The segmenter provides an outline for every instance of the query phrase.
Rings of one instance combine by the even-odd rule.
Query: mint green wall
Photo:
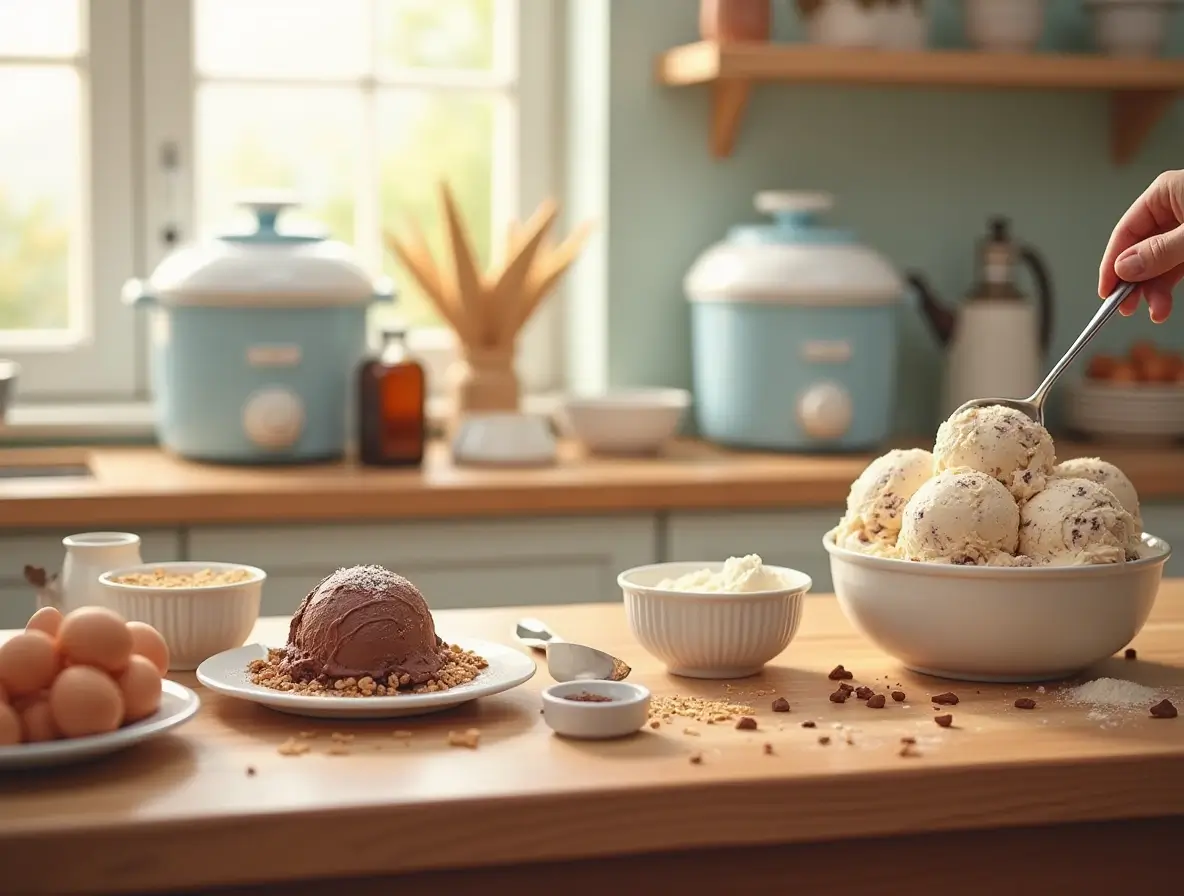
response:
[[[973,246],[992,213],[1010,216],[1016,235],[1040,250],[1050,266],[1058,301],[1054,351],[1065,349],[1094,309],[1097,259],[1116,217],[1163,168],[1184,167],[1184,115],[1178,110],[1160,125],[1133,165],[1116,169],[1108,159],[1108,100],[1101,94],[822,88],[770,85],[756,91],[732,158],[715,162],[707,152],[708,96],[704,88],[663,89],[653,81],[654,58],[661,50],[697,38],[697,4],[689,0],[580,0],[569,7],[571,60],[568,190],[575,210],[595,212],[606,227],[582,263],[584,276],[570,298],[571,377],[575,386],[690,385],[689,320],[680,280],[696,255],[738,220],[755,218],[751,195],[763,188],[826,190],[836,197],[834,216],[904,268],[920,268],[943,295],[958,299],[972,280]],[[936,422],[941,354],[911,304],[902,309],[902,358],[898,432],[930,432]],[[1145,319],[1116,319],[1098,338],[1113,350],[1146,335],[1184,348],[1183,314],[1157,329]],[[1073,50],[1089,46],[1088,20],[1073,0],[1054,0],[1046,46]],[[961,44],[957,2],[938,6],[935,45]],[[793,38],[798,32],[790,0],[775,0],[779,38]],[[607,72],[596,71],[596,53],[606,49],[612,62]],[[1184,52],[1184,27],[1173,35],[1173,52]]]

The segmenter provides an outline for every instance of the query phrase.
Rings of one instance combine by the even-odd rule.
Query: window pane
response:
[[[0,56],[66,56],[75,54],[80,50],[79,0],[0,0]]]
[[[354,194],[360,163],[362,123],[360,94],[347,88],[260,88],[217,85],[201,88],[198,98],[198,153],[197,188],[200,228],[206,234],[244,225],[244,213],[235,214],[235,202],[246,191],[276,189],[295,190],[303,207],[284,215],[293,227],[310,218],[329,228],[332,237],[352,243],[354,235]]]
[[[70,257],[78,248],[81,157],[80,144],[79,78],[74,69],[63,67],[0,67],[0,105],[10,126],[4,127],[0,141],[0,330],[61,329],[77,324],[70,292],[78,287]]]
[[[376,27],[380,70],[415,67],[491,69],[494,62],[494,13],[495,2],[505,10],[513,0],[378,0]]]
[[[371,70],[372,47],[369,35],[369,0],[301,0],[294,2],[279,0],[194,0],[197,68],[201,74],[305,78],[357,76]]]
[[[381,92],[378,103],[378,126],[380,145],[380,184],[382,225],[398,235],[404,222],[411,219],[422,229],[436,258],[442,261],[446,230],[439,201],[439,181],[443,178],[449,182],[482,265],[489,264],[491,241],[491,181],[494,105],[498,98],[485,94],[401,90]],[[388,274],[394,276],[399,288],[398,315],[410,325],[439,324],[439,317],[415,283],[387,253],[384,262]]]

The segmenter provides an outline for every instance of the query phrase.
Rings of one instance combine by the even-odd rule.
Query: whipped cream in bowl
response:
[[[715,562],[675,562],[645,565],[628,570],[618,576],[630,629],[643,648],[662,662],[671,674],[704,679],[732,679],[756,674],[788,646],[799,626],[804,598],[813,584],[809,576],[797,570],[764,564],[760,556],[753,554]]]

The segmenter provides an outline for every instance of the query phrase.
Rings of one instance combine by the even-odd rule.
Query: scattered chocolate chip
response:
[[[256,775],[258,770],[253,766],[246,766],[246,772],[247,776],[252,777]]]
[[[738,719],[735,726],[738,730],[754,730],[758,727],[755,719],[750,717],[745,716]]]
[[[867,707],[875,709],[883,708],[885,706],[886,700],[883,694],[875,694],[866,700]]]
[[[772,710],[775,712],[790,712],[790,705],[787,699],[783,697],[779,697],[772,702]]]
[[[1028,710],[1036,708],[1036,701],[1030,698],[1017,698],[1014,703],[1015,708]]]
[[[855,689],[855,694],[858,699],[866,700],[870,698],[874,693],[873,689],[865,686],[860,686]]]
[[[821,745],[828,745],[830,742],[830,737],[827,735],[820,735],[818,738],[818,743]]]
[[[953,719],[952,714],[945,713],[934,717],[934,721],[939,727],[948,728],[952,726]]]
[[[829,695],[830,702],[837,703],[845,703],[848,698],[850,692],[840,689]]]
[[[656,730],[660,727],[661,723],[660,720],[655,719],[650,722],[650,728]]]
[[[697,752],[692,754],[689,758],[690,763],[698,765],[702,763],[703,759],[702,753]]]
[[[833,681],[848,680],[853,679],[853,673],[845,669],[843,665],[839,664],[829,673],[828,678]]]
[[[932,696],[930,699],[932,703],[940,705],[956,705],[960,702],[958,696],[950,691]]]
[[[1154,718],[1176,718],[1178,714],[1175,706],[1169,700],[1165,699],[1150,707],[1150,715]]]
[[[772,743],[765,743],[763,746],[763,751],[765,755],[773,755],[774,751]]]
[[[812,720],[806,720],[801,723],[801,727],[806,728],[816,728],[816,723]]]
[[[916,744],[916,738],[912,736],[903,736],[899,739],[901,744]]]
[[[1129,660],[1133,660],[1137,659],[1137,651],[1133,648],[1127,648],[1124,652],[1124,659]]]
[[[902,757],[910,758],[919,757],[921,754],[915,744],[906,742],[901,747],[898,754]]]
[[[838,689],[846,693],[850,694],[854,692],[854,687],[851,685],[841,681],[838,685]]]
[[[902,691],[896,690],[891,693],[892,699],[896,702],[903,702],[906,698],[906,694]]]

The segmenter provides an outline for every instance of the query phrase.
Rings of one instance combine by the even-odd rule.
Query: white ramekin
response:
[[[784,577],[785,589],[740,593],[712,593],[672,591],[656,587],[660,581],[704,569],[720,571],[724,562],[671,562],[636,567],[619,574],[629,628],[645,650],[663,662],[671,674],[700,679],[728,679],[752,676],[787,647],[799,627],[804,597],[813,584],[809,576],[799,571],[782,567],[764,567]]]
[[[139,621],[149,624],[161,634],[170,650],[170,671],[191,671],[206,659],[225,650],[242,646],[250,634],[259,616],[263,584],[267,574],[262,569],[237,563],[185,561],[181,562],[147,563],[108,571],[98,578],[105,591],[107,605],[130,621]],[[117,583],[114,579],[132,574],[156,572],[195,573],[205,570],[224,571],[242,569],[251,575],[247,580],[232,584],[174,588],[165,588]]]
[[[850,622],[879,648],[915,672],[952,679],[1009,682],[1063,679],[1123,650],[1143,627],[1152,609],[1170,548],[1162,539],[1143,534],[1144,558],[1119,564],[1057,567],[998,567],[924,563],[865,555],[836,546],[833,529],[822,540],[830,556],[833,585],[838,602]]]

